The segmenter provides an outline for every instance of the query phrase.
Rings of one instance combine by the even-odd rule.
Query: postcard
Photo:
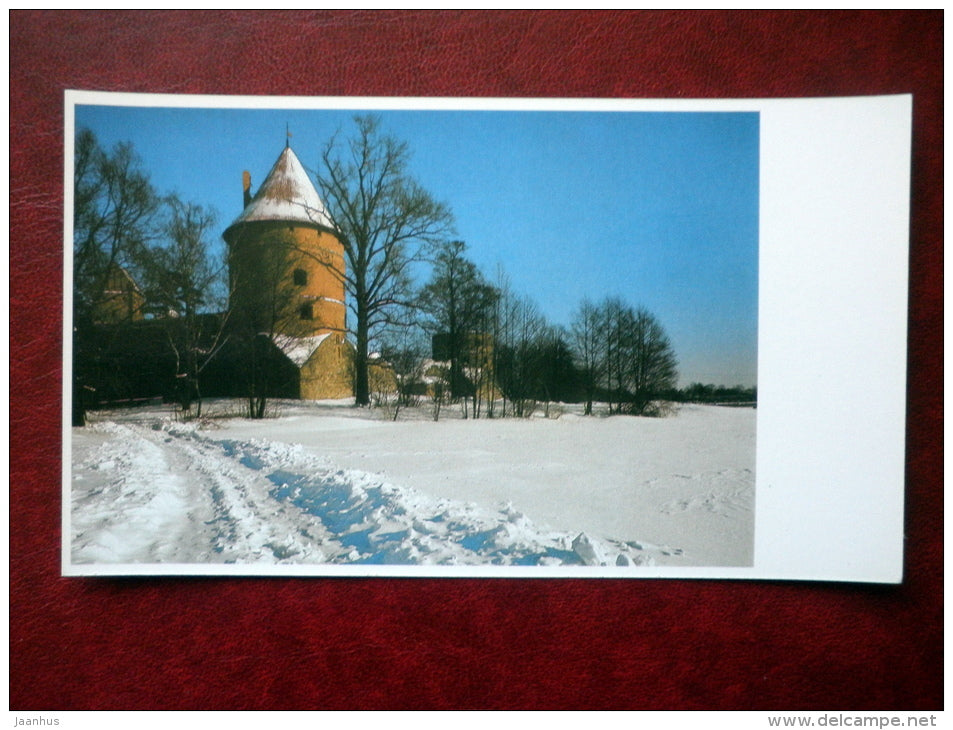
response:
[[[911,96],[810,99],[697,100],[219,97],[69,92],[65,96],[63,575],[247,575],[538,578],[700,578],[824,580],[895,583],[902,581]]]

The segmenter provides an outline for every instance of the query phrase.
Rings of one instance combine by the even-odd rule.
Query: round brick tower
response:
[[[302,165],[290,146],[286,146],[256,193],[251,195],[249,173],[244,173],[244,210],[222,235],[228,246],[232,316],[236,324],[251,327],[258,333],[298,338],[345,332],[344,249],[334,232],[324,205]]]

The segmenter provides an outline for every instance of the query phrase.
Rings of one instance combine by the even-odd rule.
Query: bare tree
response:
[[[354,316],[355,354],[355,400],[358,405],[369,405],[369,344],[380,327],[402,321],[412,304],[412,266],[421,260],[425,250],[445,238],[451,229],[452,217],[448,207],[434,200],[410,175],[408,169],[409,151],[406,144],[380,132],[380,120],[374,116],[355,117],[356,135],[343,143],[334,137],[322,154],[323,172],[318,175],[318,183],[331,220],[345,250],[346,272],[335,272],[344,282],[349,294],[349,306]]]
[[[503,325],[499,328],[500,339],[496,347],[496,377],[502,391],[510,406],[512,415],[518,417],[529,417],[535,409],[534,391],[538,385],[536,363],[534,357],[539,335],[547,330],[547,323],[534,302],[508,293],[501,306]],[[506,403],[502,415],[506,415]]]
[[[460,241],[452,241],[442,245],[435,259],[432,278],[422,289],[418,298],[424,327],[433,336],[444,354],[437,358],[449,362],[450,398],[455,399],[464,398],[464,416],[468,413],[466,399],[473,398],[473,416],[479,417],[481,400],[488,385],[486,381],[492,368],[491,351],[491,319],[495,302],[498,296],[494,288],[487,284],[476,266],[464,256],[466,245]]]
[[[381,354],[384,365],[393,375],[396,393],[384,392],[377,394],[378,399],[390,418],[396,421],[402,409],[418,405],[425,391],[424,379],[428,348],[421,331],[415,327],[400,327],[383,335],[381,339]]]
[[[477,299],[478,306],[474,313],[474,336],[470,344],[470,376],[474,385],[473,398],[473,414],[475,418],[481,418],[484,403],[486,403],[487,416],[492,417],[493,404],[498,392],[494,367],[495,340],[493,334],[496,328],[496,318],[498,311],[499,292],[491,286],[484,285],[481,289],[481,296]]]
[[[115,266],[137,271],[147,242],[154,233],[155,218],[160,201],[131,145],[127,143],[118,143],[110,153],[102,149],[93,133],[86,128],[77,133],[74,162],[73,263],[74,308],[79,316],[88,315],[103,301],[106,281]]]
[[[573,348],[576,355],[585,397],[584,413],[591,416],[598,385],[603,375],[604,362],[603,339],[604,324],[602,311],[589,300],[585,299],[573,316],[571,327],[571,335]]]
[[[449,389],[449,373],[447,368],[443,364],[436,363],[429,368],[427,373],[429,394],[430,395],[431,415],[434,422],[439,421],[440,414],[443,406],[447,401]]]
[[[503,386],[501,366],[505,364],[506,360],[507,348],[510,344],[512,328],[513,303],[514,299],[509,279],[502,265],[498,264],[496,282],[494,286],[497,295],[494,301],[490,320],[493,343],[491,356],[494,382],[494,388],[499,388],[501,410],[498,415],[504,419],[507,415],[508,393],[507,388]],[[488,406],[488,415],[491,419],[497,416],[496,399],[490,399]]]
[[[634,324],[634,313],[620,298],[607,298],[602,305],[602,316],[604,327],[603,368],[610,413],[621,412],[623,403],[627,400],[627,377],[631,354],[631,335]]]
[[[118,271],[135,272],[139,269],[146,244],[152,235],[159,199],[131,145],[127,143],[118,144],[110,151],[104,150],[91,130],[83,129],[76,136],[74,149],[73,254],[73,425],[85,425],[84,395],[89,389],[85,372],[89,361],[94,358],[91,331],[94,321],[111,302],[108,282]]]
[[[228,321],[225,260],[214,261],[209,238],[216,221],[215,213],[192,203],[186,203],[173,195],[165,200],[166,217],[161,228],[163,236],[149,250],[145,266],[146,295],[147,303],[163,326],[175,360],[176,394],[183,411],[190,411],[193,401],[197,402],[196,416],[201,416],[202,402],[200,376],[218,352],[224,340],[225,327]]]
[[[591,412],[591,400],[599,389],[608,400],[610,413],[628,412],[638,415],[648,415],[652,401],[675,388],[677,377],[677,360],[668,337],[656,317],[643,307],[634,309],[619,298],[614,297],[606,299],[597,306],[585,301],[573,318],[573,339],[576,358],[582,369],[587,396],[587,412]]]
[[[544,402],[544,412],[546,417],[550,417],[550,406],[553,401],[569,402],[578,399],[578,374],[571,349],[567,341],[568,335],[562,327],[546,325],[535,334],[528,352],[530,378],[528,385],[531,397]]]
[[[663,393],[674,389],[677,383],[677,361],[668,337],[658,320],[645,307],[639,307],[634,314],[634,326],[631,337],[631,366],[628,377],[632,395],[631,409],[637,416],[649,413],[650,404]]]

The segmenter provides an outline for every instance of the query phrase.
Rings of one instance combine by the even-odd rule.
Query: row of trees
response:
[[[74,153],[73,278],[73,422],[82,425],[90,372],[103,349],[110,348],[95,331],[96,321],[108,320],[116,307],[125,307],[130,318],[155,318],[164,324],[162,336],[174,364],[178,389],[189,398],[199,394],[200,374],[214,356],[222,340],[227,315],[209,316],[209,312],[226,313],[225,264],[211,255],[216,219],[215,212],[182,200],[176,194],[162,195],[155,189],[131,145],[123,142],[108,150],[103,148],[91,131],[84,129],[77,134]],[[114,287],[121,271],[130,274],[129,290],[118,294]],[[115,331],[113,338],[130,337],[129,332]]]
[[[609,298],[598,304],[585,300],[574,316],[572,324],[572,340],[575,345],[584,381],[586,401],[586,413],[591,413],[593,401],[600,392],[609,404],[610,412],[630,412],[640,415],[644,414],[655,399],[675,387],[677,380],[677,362],[669,340],[658,320],[644,306],[634,309],[618,298]]]
[[[462,402],[464,416],[525,416],[540,403],[586,401],[585,413],[592,413],[593,400],[609,401],[610,412],[645,415],[654,409],[653,401],[675,389],[677,379],[676,360],[671,344],[657,319],[644,308],[635,309],[617,298],[608,298],[597,304],[582,302],[569,328],[551,325],[533,302],[514,293],[502,271],[492,285],[467,256],[464,242],[451,241],[441,246],[435,258],[432,276],[416,296],[418,328],[433,344],[433,358],[446,363],[445,372],[431,365],[431,373],[426,372],[427,341],[415,341],[407,329],[393,335],[383,352],[398,374],[405,401],[426,382],[433,396]]]
[[[332,138],[323,151],[316,183],[345,253],[345,271],[333,270],[346,287],[352,341],[355,347],[355,400],[358,405],[370,404],[372,353],[379,350],[393,367],[404,395],[420,389],[424,364],[434,343],[449,368],[436,387],[447,400],[462,400],[465,414],[474,416],[524,416],[535,402],[584,401],[589,414],[594,400],[608,401],[613,412],[648,413],[654,399],[676,387],[676,359],[664,330],[652,314],[617,299],[581,303],[568,329],[549,324],[533,302],[515,294],[501,271],[492,283],[466,255],[466,244],[452,239],[452,212],[423,189],[408,173],[409,151],[405,144],[382,132],[377,117],[357,117],[354,136]],[[74,176],[74,375],[90,357],[91,329],[111,271],[122,266],[140,285],[145,316],[166,322],[175,371],[187,398],[201,397],[200,376],[224,342],[229,316],[228,275],[224,256],[214,256],[215,212],[173,196],[159,196],[128,143],[104,151],[92,133],[84,129],[76,137]],[[422,263],[431,266],[431,278],[419,289],[412,278]]]

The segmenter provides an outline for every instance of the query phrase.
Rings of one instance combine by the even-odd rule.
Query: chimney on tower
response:
[[[248,206],[252,197],[250,192],[251,182],[251,177],[249,171],[245,170],[242,175],[243,183],[243,208]]]

